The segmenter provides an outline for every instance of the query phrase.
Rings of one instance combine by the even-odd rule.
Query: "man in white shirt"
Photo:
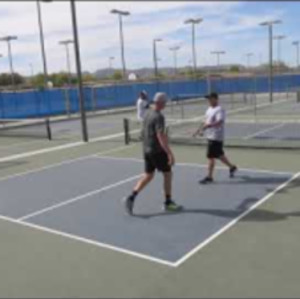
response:
[[[148,97],[146,91],[141,91],[140,94],[139,98],[138,98],[136,106],[137,110],[137,117],[138,121],[143,121],[148,108],[149,108]]]
[[[224,133],[225,120],[226,120],[225,110],[219,105],[219,99],[217,93],[212,93],[206,97],[209,101],[210,106],[206,111],[204,124],[196,131],[195,135],[204,133],[208,141],[207,157],[209,162],[208,165],[208,175],[203,179],[199,182],[202,184],[213,183],[213,174],[215,166],[215,159],[219,159],[222,163],[229,167],[229,173],[231,178],[234,177],[235,172],[237,171],[237,167],[230,162],[226,156],[223,149]]]

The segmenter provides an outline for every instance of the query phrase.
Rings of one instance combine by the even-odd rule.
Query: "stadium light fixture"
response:
[[[197,59],[196,50],[195,33],[195,26],[200,23],[204,21],[203,20],[202,18],[190,18],[186,20],[185,19],[184,24],[189,25],[191,25],[192,29],[192,52],[193,62],[194,74],[196,74],[197,70]]]
[[[88,136],[88,130],[87,126],[86,113],[85,100],[83,91],[82,74],[81,66],[80,49],[78,33],[77,19],[76,10],[76,5],[75,0],[70,0],[71,12],[72,23],[74,46],[75,58],[76,64],[77,78],[78,84],[79,102],[81,118],[82,137],[84,142],[88,142],[89,137]]]
[[[269,35],[269,99],[272,104],[273,100],[273,25],[281,24],[282,22],[282,21],[278,19],[276,20],[272,20],[263,22],[258,25],[262,26],[266,26],[268,27]]]
[[[0,37],[0,41],[6,42],[8,47],[8,54],[10,67],[11,77],[11,81],[14,92],[16,90],[15,81],[14,72],[13,61],[13,57],[11,47],[11,41],[19,39],[16,37],[18,36],[5,36],[1,38]]]
[[[251,63],[251,57],[255,56],[254,55],[253,53],[248,53],[246,54],[247,60],[247,65],[248,69],[250,69]]]
[[[158,77],[158,65],[157,61],[158,63],[157,52],[157,45],[155,45],[159,42],[160,42],[164,41],[160,38],[156,38],[154,39],[153,40],[153,55],[154,69],[154,73],[156,80]]]
[[[113,62],[115,59],[116,58],[112,56],[108,58],[109,62],[109,69],[113,69]]]
[[[71,67],[70,56],[69,45],[74,43],[74,41],[72,40],[62,40],[64,41],[60,41],[59,44],[65,46],[66,54],[66,59],[68,75],[68,82],[69,88],[71,85]]]
[[[43,67],[44,75],[44,87],[47,88],[48,80],[48,75],[47,60],[45,47],[45,43],[43,25],[42,16],[41,3],[39,2],[48,3],[52,2],[52,0],[37,0],[36,2],[37,6],[38,24],[39,28],[40,40],[41,51]]]
[[[277,51],[278,67],[278,73],[280,72],[280,68],[281,56],[281,41],[287,37],[284,35],[276,35],[278,36],[274,36],[273,39],[276,40],[277,40]]]
[[[110,13],[118,15],[119,21],[119,27],[120,41],[121,53],[121,57],[123,73],[123,79],[127,78],[126,77],[126,69],[125,50],[124,42],[123,23],[123,17],[131,15],[129,11],[124,11],[116,9],[114,9],[110,11]]]
[[[298,41],[293,41],[292,44],[293,45],[296,47],[296,66],[298,70],[299,67],[299,46],[300,42]]]
[[[172,53],[173,51],[174,67],[174,75],[178,74],[177,73],[177,53],[180,49],[182,47],[178,46],[173,46],[175,47],[170,47],[169,49]]]
[[[220,57],[221,55],[225,55],[227,53],[224,51],[211,51],[211,52],[212,55],[216,55],[217,59],[217,66],[219,69],[220,65]]]

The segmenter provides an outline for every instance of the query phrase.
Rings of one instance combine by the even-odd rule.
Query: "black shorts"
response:
[[[159,153],[148,153],[144,155],[145,165],[145,172],[148,173],[152,173],[156,170],[160,171],[161,172],[166,173],[171,171],[171,167],[168,162],[168,157],[166,153],[165,152],[161,152]]]
[[[223,142],[222,141],[208,140],[207,157],[208,158],[219,158],[224,155],[223,144]]]

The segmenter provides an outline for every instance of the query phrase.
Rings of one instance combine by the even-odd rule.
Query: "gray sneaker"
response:
[[[124,206],[126,211],[128,215],[133,215],[134,200],[133,200],[132,196],[129,196],[125,198],[124,197],[123,202]]]

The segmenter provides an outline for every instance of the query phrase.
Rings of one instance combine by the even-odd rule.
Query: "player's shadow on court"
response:
[[[209,215],[221,218],[234,219],[239,217],[250,210],[253,205],[260,200],[256,198],[246,198],[241,204],[234,209],[229,210],[219,209],[189,209],[188,207],[184,207],[181,211],[177,212],[161,212],[149,214],[137,214],[133,216],[143,219],[150,219],[156,217],[168,217],[178,215],[190,214]],[[255,209],[239,221],[250,222],[262,222],[281,221],[286,220],[290,217],[300,217],[300,211],[290,212],[277,212],[260,209]]]
[[[237,178],[235,179],[230,180],[230,182],[226,181],[222,182],[223,181],[216,181],[216,183],[217,185],[222,184],[241,184],[245,185],[249,184],[258,185],[265,185],[269,184],[280,185],[284,183],[287,179],[287,178],[278,177],[270,176],[264,176],[256,177],[245,175],[240,175],[235,177]]]
[[[286,179],[285,179],[278,177],[271,176],[257,177],[253,177],[245,175],[242,175],[235,178],[239,180],[232,179],[229,183],[227,182],[229,181],[223,182],[216,182],[216,184],[240,184],[245,185],[249,184],[250,185],[265,185],[272,184],[280,186],[280,185],[285,183]],[[286,186],[280,190],[279,190],[275,193],[287,193],[289,189],[296,188],[300,188],[300,179],[298,178],[291,182]],[[273,192],[276,188],[268,187],[266,189],[267,192]]]

